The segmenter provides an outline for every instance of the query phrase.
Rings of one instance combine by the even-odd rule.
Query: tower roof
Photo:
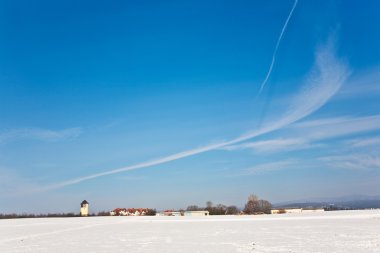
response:
[[[81,205],[90,204],[85,200],[84,199],[81,203]]]

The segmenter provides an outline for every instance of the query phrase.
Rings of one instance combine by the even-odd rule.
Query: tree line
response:
[[[19,214],[14,213],[8,214],[0,214],[0,219],[5,219],[26,218],[49,218],[70,217],[82,217],[79,213],[75,213],[71,212],[69,213],[58,213],[38,214],[29,214],[25,213]],[[97,213],[92,213],[87,216],[110,216],[110,212],[108,211],[101,211]],[[156,209],[148,209],[148,212],[144,215],[149,216],[155,216],[156,214]]]
[[[80,217],[80,215],[79,214],[71,213],[57,213],[39,214],[25,214],[27,213],[19,214],[14,213],[10,214],[0,214],[0,219],[4,219],[23,218],[39,218],[58,217]]]
[[[214,206],[211,200],[206,202],[206,207],[200,207],[196,205],[191,205],[186,208],[186,211],[209,211],[209,215],[225,215],[248,214],[271,214],[272,204],[268,201],[263,199],[257,198],[259,197],[253,194],[249,196],[247,201],[243,209],[241,211],[237,206],[233,205],[227,206],[223,204],[218,204]]]

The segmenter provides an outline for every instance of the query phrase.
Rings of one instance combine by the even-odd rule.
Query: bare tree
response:
[[[240,211],[236,206],[232,205],[233,206],[228,206],[226,210],[226,214],[233,215],[239,214],[240,212]]]
[[[257,200],[249,199],[248,200],[246,204],[244,209],[244,213],[249,214],[255,214],[253,213],[258,212],[258,207],[259,205]]]
[[[189,206],[188,206],[186,210],[189,211],[198,211],[203,210],[196,205],[191,205]]]
[[[264,213],[269,214],[271,213],[272,205],[269,201],[265,200],[259,200],[259,212],[263,212]]]
[[[269,214],[272,207],[271,203],[269,201],[260,199],[255,195],[250,195],[244,209],[244,212],[247,214],[263,213],[267,213]]]
[[[222,204],[218,204],[215,208],[212,209],[214,209],[214,213],[217,215],[225,215],[226,213],[226,208],[227,208],[226,206]]]
[[[248,201],[252,201],[255,202],[259,200],[260,199],[256,196],[258,195],[251,194],[250,196],[249,194]]]

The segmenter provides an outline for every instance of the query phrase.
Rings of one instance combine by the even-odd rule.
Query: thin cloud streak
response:
[[[0,181],[0,198],[3,197],[12,197],[25,195],[25,192],[31,193],[40,191],[40,187],[32,182],[31,180],[23,177],[19,175],[12,170],[8,168],[4,168],[0,166],[0,176],[1,174]]]
[[[289,130],[297,129],[296,136],[290,132],[290,137],[286,138],[271,139],[262,141],[251,142],[222,147],[221,150],[233,151],[247,149],[252,149],[261,152],[268,152],[289,151],[306,149],[310,148],[323,147],[322,143],[313,143],[313,142],[340,137],[355,134],[366,132],[375,131],[380,129],[380,115],[375,115],[373,116],[354,118],[342,118],[344,117],[314,120],[293,124]],[[360,147],[371,146],[380,144],[380,138],[366,138],[364,139],[357,139],[346,141],[345,144],[352,147]],[[301,135],[303,137],[297,137]]]
[[[15,141],[28,140],[51,141],[57,141],[77,138],[83,132],[82,128],[77,127],[75,128],[69,128],[61,130],[40,129],[36,128],[32,128],[14,129],[0,134],[0,144],[3,144]]]
[[[332,118],[323,118],[311,120],[300,122],[298,122],[292,125],[293,128],[307,128],[318,127],[322,127],[326,125],[338,124],[339,123],[346,122],[352,120],[352,118],[348,117],[334,117]]]
[[[251,168],[245,169],[243,171],[239,176],[250,175],[255,175],[267,172],[280,170],[289,169],[296,166],[298,162],[299,161],[295,160],[287,159],[289,160],[285,160],[267,163],[255,165],[255,166]]]
[[[378,156],[371,155],[365,154],[351,154],[349,155],[320,157],[319,160],[326,163],[326,165],[332,168],[344,169],[355,170],[376,170],[380,169],[380,157]]]
[[[376,115],[372,116],[355,118],[351,118],[343,119],[339,121],[332,122],[328,124],[320,124],[320,121],[315,121],[313,125],[313,122],[305,122],[305,124],[297,124],[292,127],[301,130],[304,126],[309,126],[308,130],[308,135],[310,140],[314,140],[332,138],[353,134],[372,131],[380,129],[380,115]]]
[[[350,71],[345,63],[336,58],[333,45],[331,43],[326,46],[319,48],[316,53],[316,62],[309,75],[304,86],[286,112],[279,120],[263,126],[261,129],[255,130],[240,136],[232,140],[218,143],[182,152],[159,159],[117,169],[98,173],[65,181],[47,186],[40,190],[45,191],[64,187],[70,185],[76,184],[84,181],[100,177],[119,173],[144,168],[151,167],[209,151],[248,140],[279,129],[295,122],[311,114],[323,106],[339,89],[349,75]]]
[[[351,145],[353,147],[366,147],[370,146],[379,145],[380,143],[380,137],[376,137],[378,138],[365,138],[355,139],[347,141],[347,144]],[[380,129],[380,124],[379,127]]]
[[[275,64],[277,52],[283,36],[285,32],[288,25],[288,23],[295,9],[298,2],[298,0],[295,0],[292,8],[289,14],[283,27],[279,37],[276,44],[275,49],[272,56],[272,60],[267,74],[264,80],[261,84],[260,89],[258,94],[260,95],[268,80],[271,74],[274,64]]]
[[[335,97],[335,99],[347,99],[360,96],[363,97],[375,96],[375,97],[380,95],[380,66],[379,66],[363,71],[357,73],[350,78],[344,88],[340,90],[338,94]]]
[[[308,139],[304,138],[281,138],[277,139],[273,139],[261,141],[251,142],[240,144],[223,147],[221,148],[222,150],[233,151],[239,150],[250,149],[254,150],[258,152],[270,152],[289,151],[316,147],[319,145],[311,145]]]

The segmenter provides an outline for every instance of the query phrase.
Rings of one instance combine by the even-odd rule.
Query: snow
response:
[[[197,217],[94,217],[72,218],[50,218],[28,219],[0,220],[0,252],[55,252],[148,252],[343,252],[380,252],[380,210],[366,210],[364,211],[339,211],[333,212],[248,216],[219,216]]]

